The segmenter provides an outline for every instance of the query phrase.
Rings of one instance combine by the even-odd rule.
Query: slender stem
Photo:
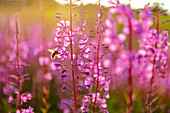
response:
[[[97,57],[96,55],[97,59],[97,74],[96,79],[97,79],[95,93],[95,100],[93,104],[93,108],[92,113],[96,112],[95,111],[95,105],[97,101],[97,96],[99,85],[99,52],[100,48],[101,38],[102,37],[101,34],[102,30],[101,32],[101,26],[102,28],[101,23],[102,25],[101,20],[102,14],[101,10],[100,1],[99,2],[99,6],[98,4],[99,8],[99,30],[98,34],[99,32],[98,38],[98,42],[97,53]]]
[[[153,66],[152,69],[153,67],[152,72],[152,76],[150,80],[149,87],[148,95],[147,102],[147,112],[150,113],[152,112],[151,106],[152,92],[153,88],[152,90],[155,75],[155,69],[156,57],[156,53],[154,56],[153,62]],[[159,32],[159,15],[158,2],[156,7],[157,19],[157,36]],[[155,47],[157,50],[157,42],[156,40]]]
[[[41,16],[41,27],[42,41],[43,48],[42,52],[42,56],[45,57],[46,57],[45,47],[47,46],[45,46],[46,44],[46,43],[44,31],[45,24],[44,17],[44,13],[43,0],[40,0],[40,4]],[[48,104],[49,94],[49,90],[48,81],[44,79],[43,80],[43,92],[45,95],[45,103],[44,101],[45,111],[43,112],[47,113],[48,111]],[[48,71],[48,69],[46,65],[43,65],[43,72],[45,75]]]
[[[22,112],[22,108],[21,99],[21,91],[20,78],[20,68],[19,55],[19,32],[17,18],[17,14],[16,16],[16,37],[17,43],[16,41],[17,45],[16,50],[17,61],[17,65],[18,71],[17,69],[18,77],[18,84],[19,92],[18,96],[20,109],[20,113]],[[15,108],[18,109],[18,106]]]
[[[129,37],[129,50],[130,54],[129,61],[129,67],[128,74],[129,72],[128,81],[128,96],[129,100],[128,105],[128,113],[131,113],[132,111],[132,97],[133,91],[132,76],[132,47],[133,49],[132,44],[133,46],[132,41],[132,28],[131,19],[132,18],[128,17],[129,23],[129,28],[130,32]]]
[[[43,47],[42,56],[46,56],[45,47],[45,41],[46,43],[44,31],[46,30],[44,30],[45,26],[44,15],[44,13],[43,0],[40,0],[40,4],[41,18],[41,29],[42,41]]]
[[[157,35],[159,32],[159,14],[158,3],[157,4],[156,8],[157,18]],[[156,45],[154,46],[157,46],[157,42]]]
[[[72,37],[72,0],[70,0],[70,34],[69,35],[70,39],[70,43],[71,55],[71,64],[72,76],[73,88],[74,102],[75,108],[75,112],[78,113],[77,101],[76,92],[75,79],[74,70],[74,66],[73,53]]]

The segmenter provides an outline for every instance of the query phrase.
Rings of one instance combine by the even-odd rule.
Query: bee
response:
[[[57,50],[53,49],[48,49],[49,52],[51,52],[51,58],[54,59],[55,58],[58,53],[59,55],[59,52]]]

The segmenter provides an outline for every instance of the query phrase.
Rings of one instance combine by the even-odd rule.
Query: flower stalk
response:
[[[129,23],[129,31],[130,31],[128,43],[129,43],[129,53],[130,51],[129,63],[128,78],[128,100],[129,98],[128,105],[128,113],[131,113],[132,111],[132,97],[133,91],[132,76],[132,50],[133,46],[132,41],[132,26],[131,19],[132,18],[128,17]]]
[[[75,79],[74,70],[74,65],[73,52],[72,36],[72,0],[70,0],[70,32],[69,36],[70,40],[70,44],[71,56],[71,69],[72,71],[71,70],[72,74],[73,90],[74,102],[75,111],[77,113],[78,111],[77,102],[76,89]]]
[[[155,53],[153,60],[152,75],[152,76],[149,83],[149,88],[147,102],[147,113],[151,113],[152,112],[151,105],[152,96],[153,88],[153,84],[155,76],[155,67],[156,59],[156,55]],[[157,37],[159,33],[159,15],[158,2],[156,6],[157,21]],[[157,49],[157,40],[155,43],[155,49]]]
[[[96,112],[95,111],[95,107],[97,100],[97,95],[99,87],[99,58],[100,46],[102,34],[101,35],[102,31],[101,32],[102,25],[101,20],[102,16],[101,5],[100,4],[100,0],[98,2],[99,11],[98,15],[99,23],[99,29],[97,30],[100,30],[96,32],[98,32],[98,41],[97,52],[96,56],[97,60],[97,72],[96,81],[97,79],[96,83],[95,96],[95,100],[93,104],[93,108],[92,113]]]
[[[17,45],[16,50],[17,64],[17,70],[18,68],[17,72],[18,76],[17,82],[18,80],[17,84],[18,82],[18,91],[19,89],[18,96],[19,101],[18,99],[19,105],[20,113],[22,112],[22,108],[21,97],[21,85],[20,80],[21,82],[20,77],[20,68],[19,55],[19,34],[18,23],[17,16],[18,16],[16,13],[16,42],[17,40],[16,45],[17,43],[16,47]],[[18,104],[16,104],[16,110],[18,110]]]

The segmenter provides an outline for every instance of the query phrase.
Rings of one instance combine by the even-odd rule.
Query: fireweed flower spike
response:
[[[11,85],[12,83],[13,87],[17,87],[15,92],[13,93],[17,94],[16,99],[15,99],[11,96],[10,95],[8,101],[10,104],[14,104],[15,102],[16,106],[16,113],[28,113],[27,111],[29,111],[29,113],[35,113],[33,111],[33,108],[29,107],[28,109],[22,109],[23,102],[24,103],[28,101],[26,100],[31,100],[31,94],[29,93],[25,93],[21,94],[22,83],[23,81],[27,81],[29,80],[28,75],[29,74],[21,75],[21,71],[20,69],[21,65],[20,60],[20,53],[19,49],[20,51],[19,47],[20,49],[19,42],[19,32],[17,14],[16,16],[16,33],[15,31],[16,35],[16,62],[17,72],[18,76],[14,75],[10,75],[9,77],[11,81],[10,82]]]
[[[100,55],[100,50],[103,45],[101,44],[102,40],[103,32],[104,28],[102,22],[103,24],[103,14],[102,9],[100,4],[100,0],[98,2],[98,10],[99,10],[97,14],[97,24],[96,22],[97,30],[97,35],[96,33],[98,43],[97,46],[94,46],[96,49],[94,53],[96,56],[96,60],[93,65],[94,72],[93,75],[94,80],[92,82],[92,79],[88,80],[90,81],[89,84],[89,86],[92,86],[90,83],[91,82],[91,84],[93,83],[94,89],[94,93],[92,93],[88,95],[86,95],[86,97],[89,96],[89,97],[92,101],[93,102],[92,105],[93,106],[92,111],[93,113],[97,110],[94,109],[97,107],[99,107],[99,112],[108,112],[108,110],[106,110],[107,105],[105,100],[109,98],[109,94],[108,94],[110,82],[110,77],[105,75],[103,72],[102,57],[104,55]],[[87,106],[89,105],[87,104],[92,104],[88,101],[86,101],[83,103],[82,110],[87,110],[86,113],[89,110]]]
[[[21,94],[21,85],[20,80],[21,82],[20,78],[21,78],[20,74],[20,70],[19,57],[19,31],[17,19],[17,14],[16,16],[16,37],[17,43],[16,41],[17,45],[16,50],[17,61],[18,75],[18,92],[19,90],[18,94],[18,98],[19,102],[18,100],[19,104],[20,112],[22,112],[22,107]],[[18,110],[18,105],[16,105],[16,110]],[[17,104],[18,104],[18,103],[17,102]]]
[[[116,2],[118,3],[109,2],[113,5],[109,10],[108,14],[109,18],[106,19],[105,23],[107,27],[104,34],[105,34],[104,43],[108,45],[111,52],[119,53],[120,55],[118,59],[116,61],[115,70],[115,74],[119,74],[118,75],[122,74],[125,70],[126,69],[128,69],[128,109],[128,113],[131,113],[132,111],[132,94],[133,90],[132,79],[132,75],[133,61],[134,61],[133,57],[134,55],[132,45],[132,40],[134,32],[137,32],[137,28],[139,28],[141,27],[137,25],[139,24],[134,24],[139,21],[135,19],[134,18],[134,14],[131,9],[130,5],[123,5],[119,3],[119,1]],[[118,31],[114,28],[119,26],[117,24],[123,24],[124,26],[122,30],[122,33],[117,34]],[[128,52],[124,47],[124,41],[125,41],[127,37],[129,37],[128,42]],[[117,18],[116,19],[117,23],[116,24],[113,16],[113,14],[117,14]],[[123,63],[120,63],[121,62]]]
[[[76,17],[72,15],[72,0],[70,0],[70,10],[69,8],[70,14],[70,18],[69,22],[67,19],[66,21],[62,20],[58,23],[57,24],[57,28],[55,33],[55,37],[56,47],[54,51],[51,56],[54,58],[60,59],[62,63],[58,62],[55,63],[55,67],[59,70],[61,75],[61,79],[63,82],[62,92],[63,91],[72,91],[74,104],[74,108],[73,106],[68,104],[72,108],[73,112],[79,113],[79,106],[78,99],[82,99],[80,98],[78,98],[78,90],[80,91],[83,89],[83,85],[82,78],[84,78],[83,74],[87,79],[90,73],[89,69],[85,66],[89,65],[85,63],[89,57],[89,48],[85,46],[88,40],[88,39],[85,33],[84,34],[86,24],[86,20],[85,19],[81,19],[77,26],[73,27],[73,17]],[[89,83],[90,82],[86,82],[87,87]],[[64,60],[66,61],[68,62],[64,62]],[[73,80],[72,81],[72,82],[69,81]],[[72,79],[69,78],[71,77]]]
[[[147,79],[148,81],[149,79],[149,87],[147,101],[147,112],[149,113],[153,112],[152,110],[151,103],[153,96],[153,85],[155,81],[161,77],[165,78],[165,73],[167,66],[167,61],[166,63],[167,57],[168,44],[167,40],[169,36],[168,35],[168,30],[165,29],[161,30],[160,31],[159,24],[160,23],[159,20],[160,12],[158,9],[158,4],[157,2],[156,9],[156,17],[157,25],[156,29],[150,27],[152,24],[153,23],[151,19],[150,18],[152,15],[151,8],[147,5],[144,10],[140,13],[140,16],[143,22],[146,27],[143,27],[144,33],[142,34],[142,38],[138,40],[140,43],[140,48],[138,51],[137,56],[140,63],[142,60],[143,64],[140,66],[142,67],[141,74],[145,75]]]
[[[98,26],[99,26],[97,30],[98,34],[97,33],[98,37],[98,42],[97,51],[97,55],[96,53],[97,57],[96,55],[97,61],[96,66],[94,66],[94,72],[96,72],[96,74],[94,74],[94,76],[96,79],[96,85],[95,94],[91,94],[93,95],[92,98],[92,102],[95,102],[93,104],[93,108],[92,112],[94,113],[95,111],[95,107],[97,106],[95,106],[97,102],[98,100],[99,102],[98,98],[100,98],[100,93],[98,93],[99,83],[99,71],[101,68],[99,70],[99,65],[101,65],[99,59],[99,53],[101,40],[102,34],[102,30],[101,32],[102,28],[102,22],[101,24],[102,15],[102,10],[100,4],[100,0],[98,2],[99,9],[98,18],[98,23],[99,21]]]

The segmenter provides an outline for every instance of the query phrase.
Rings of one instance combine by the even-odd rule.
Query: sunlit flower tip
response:
[[[45,79],[48,80],[52,80],[52,76],[51,73],[46,73],[44,76]]]
[[[66,26],[69,26],[70,24],[71,23],[67,20],[65,23]]]
[[[62,27],[62,24],[58,23],[57,22],[57,27]]]
[[[65,25],[65,21],[63,20],[60,21],[60,22],[62,25],[63,27]]]
[[[114,5],[115,6],[116,5],[112,0],[108,0],[108,3]]]
[[[111,60],[109,59],[104,59],[103,63],[104,65],[104,67],[109,67],[111,64]]]
[[[148,4],[147,6],[145,6],[144,10],[140,12],[139,17],[144,20],[151,17],[152,15],[151,6],[150,8]]]
[[[101,14],[99,12],[97,16],[98,16],[99,19],[101,16]]]
[[[113,7],[109,9],[109,13],[113,14],[117,12],[117,9]]]
[[[12,96],[9,96],[8,101],[8,103],[12,104],[13,100],[14,100]]]
[[[126,36],[122,33],[121,32],[118,36],[119,40],[123,42],[124,41],[126,40]]]
[[[110,51],[115,52],[118,48],[116,44],[113,44],[109,46]]]

